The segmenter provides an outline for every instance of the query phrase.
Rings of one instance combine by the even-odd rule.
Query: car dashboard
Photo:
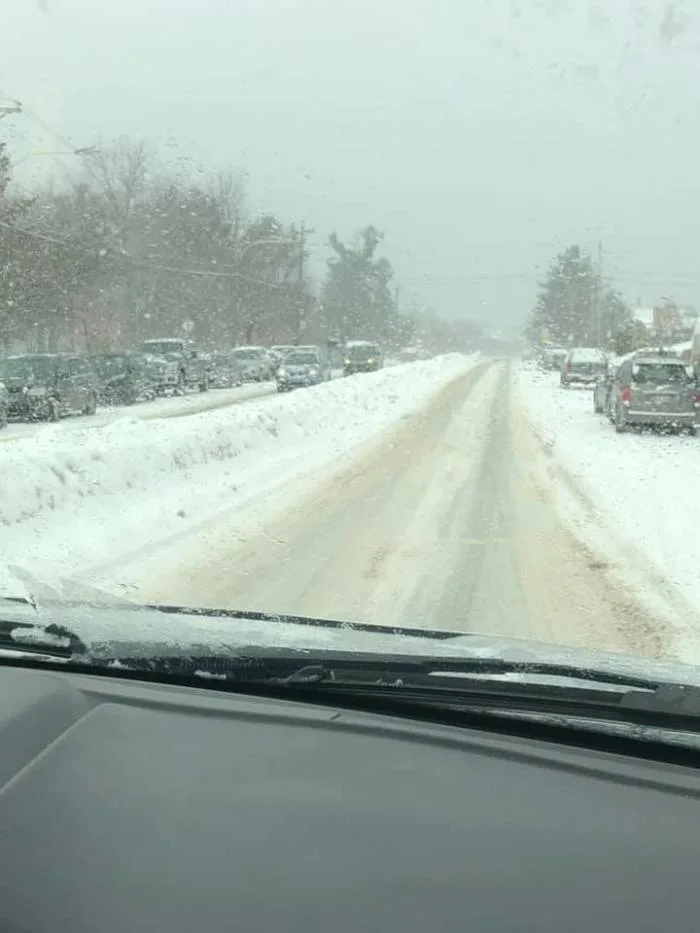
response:
[[[0,857],[3,867],[0,930],[89,932],[225,930],[444,931],[652,931],[695,924],[700,780],[692,769],[441,725],[286,701],[62,671],[3,667],[0,678]]]

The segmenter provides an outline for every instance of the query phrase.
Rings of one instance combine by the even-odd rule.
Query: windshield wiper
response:
[[[215,655],[195,646],[184,655],[135,654],[126,656],[93,650],[86,662],[97,667],[118,664],[119,670],[165,682],[176,681],[201,685],[204,680],[220,689],[251,694],[260,693],[315,702],[324,701],[366,708],[367,701],[381,701],[397,707],[415,706],[424,710],[441,708],[504,715],[565,717],[700,732],[700,688],[607,671],[549,662],[512,661],[496,658],[461,658],[396,656],[283,650],[234,655]]]
[[[69,660],[88,656],[88,649],[84,642],[71,630],[61,625],[53,623],[45,625],[30,622],[10,621],[0,618],[0,653],[4,651]]]

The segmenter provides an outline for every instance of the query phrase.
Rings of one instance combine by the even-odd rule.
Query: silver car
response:
[[[607,370],[607,358],[603,352],[594,348],[574,348],[567,355],[562,366],[560,380],[562,387],[567,388],[573,385],[590,386],[594,385]]]
[[[331,378],[331,373],[329,365],[322,352],[316,347],[300,347],[287,354],[277,373],[277,392],[284,392],[298,387],[316,385]]]
[[[625,359],[617,369],[612,382],[608,403],[609,415],[619,434],[632,425],[664,427],[683,429],[694,434],[700,415],[700,397],[693,367],[675,357],[652,354],[644,354]]]
[[[237,367],[240,374],[240,379],[244,382],[259,382],[274,379],[278,364],[276,360],[267,348],[258,346],[247,345],[237,347],[230,352],[230,358]]]

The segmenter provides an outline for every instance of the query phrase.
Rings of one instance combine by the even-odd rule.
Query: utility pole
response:
[[[308,230],[302,222],[299,235],[298,276],[298,296],[296,322],[295,345],[299,345],[304,324],[305,308],[304,292],[303,288],[304,278],[305,254],[306,242],[307,235],[314,232],[314,229]]]
[[[596,319],[597,328],[596,326],[597,339],[596,344],[599,349],[602,349],[603,338],[602,329],[604,292],[603,269],[603,252],[602,241],[598,240],[597,266],[598,280],[596,292]]]

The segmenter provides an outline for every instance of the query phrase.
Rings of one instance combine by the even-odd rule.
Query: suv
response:
[[[202,392],[209,390],[209,364],[206,358],[201,356],[198,351],[190,341],[177,338],[162,338],[160,339],[150,339],[143,342],[139,348],[142,353],[159,356],[176,365],[174,376],[170,373],[168,379],[160,388],[161,394],[169,390],[173,390],[178,394],[183,394],[188,387],[196,387]]]
[[[700,396],[693,367],[676,357],[645,353],[623,360],[611,380],[608,404],[609,415],[618,433],[624,432],[630,425],[641,425],[685,429],[694,435],[700,415]]]
[[[562,387],[568,388],[573,384],[588,386],[594,385],[607,370],[607,357],[601,350],[593,348],[573,348],[567,355],[562,366],[560,380]]]
[[[103,404],[122,405],[131,405],[135,402],[153,398],[156,393],[156,380],[146,355],[134,352],[110,352],[97,355],[91,358],[97,374],[99,384],[100,398]]]
[[[349,375],[360,372],[373,372],[383,367],[383,353],[377,344],[366,341],[351,341],[346,344],[344,362],[344,375]]]
[[[20,420],[46,420],[57,421],[62,415],[72,413],[95,414],[98,401],[98,385],[95,373],[87,359],[76,356],[65,356],[45,354],[10,357],[0,361],[0,379],[6,386],[8,393],[8,416]]]

